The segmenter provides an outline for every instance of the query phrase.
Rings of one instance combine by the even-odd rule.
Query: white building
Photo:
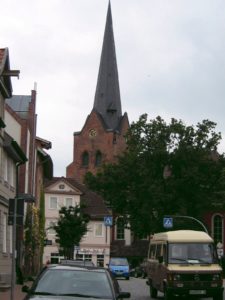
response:
[[[75,246],[74,257],[81,260],[91,260],[95,265],[104,266],[109,262],[111,236],[110,231],[110,226],[105,226],[104,217],[110,216],[110,212],[106,207],[101,197],[87,189],[84,185],[80,184],[71,178],[59,177],[55,177],[45,185],[45,215],[46,221],[45,226],[47,239],[43,257],[43,263],[50,262],[54,263],[59,261],[59,246],[55,241],[56,238],[54,230],[48,228],[58,221],[60,208],[64,206],[75,206],[80,204],[82,201],[85,205],[84,211],[90,216],[90,220],[88,224],[88,231],[81,241],[79,245]]]

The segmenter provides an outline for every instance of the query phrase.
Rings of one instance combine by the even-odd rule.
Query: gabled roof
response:
[[[85,205],[84,212],[90,215],[91,219],[95,219],[104,218],[104,216],[106,216],[110,215],[110,213],[105,204],[102,197],[94,192],[90,191],[86,186],[82,184],[77,182],[75,179],[66,177],[53,177],[52,179],[47,182],[46,181],[45,188],[47,188],[56,183],[63,180],[63,181],[81,192],[81,203]]]
[[[101,56],[100,65],[97,84],[94,102],[94,110],[98,112],[102,117],[107,128],[113,130],[118,127],[118,123],[122,115],[118,73],[115,47],[113,30],[111,8],[110,2],[109,1],[106,23]]]

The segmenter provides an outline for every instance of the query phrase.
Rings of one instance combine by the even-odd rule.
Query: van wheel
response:
[[[172,300],[172,294],[169,290],[168,292],[168,289],[165,288],[164,291],[164,299],[167,300]]]
[[[126,280],[129,280],[129,277],[126,277]]]
[[[157,291],[158,293],[157,289],[155,289],[152,285],[151,283],[150,285],[150,294],[151,298],[157,298]]]

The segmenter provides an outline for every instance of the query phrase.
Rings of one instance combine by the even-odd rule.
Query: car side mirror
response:
[[[117,298],[119,299],[130,298],[131,296],[132,295],[128,292],[120,292]]]
[[[29,287],[25,285],[26,286],[23,286],[21,290],[23,291],[21,292],[28,293],[29,293],[30,289]]]

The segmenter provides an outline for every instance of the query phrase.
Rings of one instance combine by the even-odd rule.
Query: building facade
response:
[[[15,138],[21,146],[28,160],[25,164],[20,166],[19,172],[18,191],[20,198],[24,198],[23,205],[24,209],[23,216],[23,222],[17,225],[17,239],[16,243],[17,255],[17,264],[25,273],[29,272],[24,267],[24,265],[28,266],[25,253],[26,251],[24,240],[25,237],[24,232],[24,224],[27,217],[31,217],[35,209],[39,210],[41,191],[44,191],[44,180],[52,178],[53,172],[53,164],[51,158],[45,150],[51,149],[51,142],[48,141],[36,136],[37,119],[36,110],[36,87],[31,91],[31,95],[14,95],[10,98],[6,100],[5,111],[8,130],[10,134],[14,134]],[[39,247],[35,247],[35,253],[27,268],[36,272],[42,267],[41,260],[41,255]],[[20,124],[19,130],[15,130],[15,124]],[[28,230],[33,230],[32,228],[28,228]]]
[[[27,159],[20,146],[19,137],[21,128],[19,123],[15,123],[14,132],[10,132],[8,124],[7,115],[5,111],[5,101],[12,96],[11,76],[18,76],[19,71],[14,71],[10,69],[9,56],[8,48],[0,49],[0,289],[3,289],[9,286],[11,278],[12,254],[13,245],[12,244],[12,226],[8,224],[9,199],[14,200],[17,192],[17,171],[19,166],[25,163]]]
[[[86,189],[86,186],[80,184],[75,180],[71,178],[59,177],[54,177],[45,185],[45,216],[46,220],[45,224],[46,232],[46,245],[44,249],[43,262],[44,264],[48,262],[54,263],[58,263],[62,257],[59,252],[59,246],[56,241],[56,236],[55,232],[51,227],[58,222],[60,208],[64,206],[66,207],[80,205],[81,203],[85,205],[84,212],[90,216],[90,220],[88,224],[88,230],[79,245],[74,246],[74,258],[81,260],[91,260],[95,265],[104,266],[109,262],[110,248],[110,228],[104,224],[104,217],[110,215],[110,213],[104,204],[103,199],[96,194]]]

